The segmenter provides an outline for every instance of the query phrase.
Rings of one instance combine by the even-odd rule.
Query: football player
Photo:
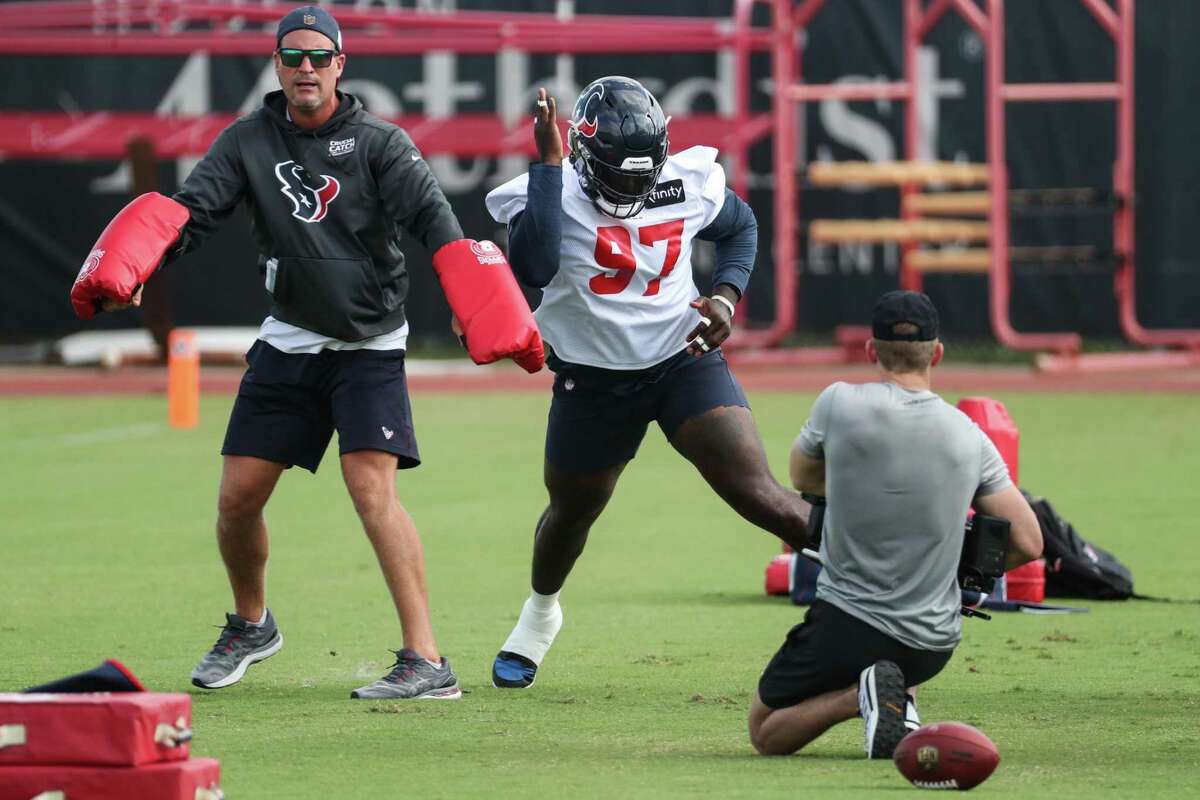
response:
[[[634,457],[650,422],[656,422],[670,442],[738,514],[799,549],[806,540],[807,503],[773,478],[744,394],[719,348],[731,332],[735,309],[748,281],[756,254],[757,226],[752,210],[728,188],[714,147],[695,147],[670,155],[667,118],[655,97],[634,79],[605,76],[582,91],[569,123],[567,156],[557,123],[555,99],[540,88],[534,134],[541,162],[487,195],[488,212],[509,229],[509,260],[520,281],[544,291],[536,316],[545,342],[547,363],[556,374],[545,446],[544,478],[550,499],[536,526],[531,594],[492,666],[495,687],[528,688],[562,624],[559,593],[627,463]],[[701,295],[693,281],[691,257],[695,239],[715,241],[716,259],[711,297]]]

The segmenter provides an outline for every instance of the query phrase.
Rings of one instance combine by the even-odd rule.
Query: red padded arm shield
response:
[[[128,304],[138,286],[144,283],[159,266],[168,250],[178,240],[181,230],[190,218],[190,211],[178,202],[156,192],[148,192],[137,197],[120,211],[102,232],[85,261],[70,292],[71,302],[78,317],[85,320],[94,316],[102,299]]]
[[[453,313],[462,326],[468,352],[475,364],[484,364],[510,357],[529,373],[537,372],[544,365],[544,354],[540,334],[531,311],[501,250],[493,242],[462,239],[443,245],[433,256],[433,265]]]

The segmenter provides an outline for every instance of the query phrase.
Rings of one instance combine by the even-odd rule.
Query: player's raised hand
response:
[[[699,324],[687,335],[688,352],[696,357],[700,357],[726,340],[732,332],[732,314],[724,301],[702,296],[691,302],[691,306],[699,311],[701,318]]]
[[[534,135],[536,146],[542,163],[557,166],[561,165],[564,157],[564,150],[562,138],[557,122],[555,99],[547,94],[547,90],[543,87],[538,89],[537,109],[535,114]]]

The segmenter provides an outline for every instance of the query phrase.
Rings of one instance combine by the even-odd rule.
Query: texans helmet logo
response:
[[[281,185],[281,191],[293,204],[292,216],[306,223],[314,223],[322,221],[326,216],[329,206],[338,195],[341,185],[333,176],[324,175],[318,176],[324,180],[323,186],[315,190],[306,185],[300,176],[303,167],[290,160],[275,165],[275,173]]]
[[[582,135],[588,138],[594,137],[598,129],[598,120],[599,106],[604,94],[604,85],[600,84],[580,105],[580,120],[574,124],[575,129]]]

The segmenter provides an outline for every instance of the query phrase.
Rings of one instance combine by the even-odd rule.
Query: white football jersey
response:
[[[644,369],[675,355],[686,347],[685,338],[698,323],[700,314],[688,304],[700,295],[693,280],[691,257],[693,239],[698,232],[712,223],[722,208],[725,196],[725,176],[714,148],[698,146],[668,157],[656,188],[640,215],[618,220],[597,210],[581,189],[576,174],[566,162],[563,168],[560,270],[544,289],[542,302],[535,314],[542,336],[560,359],[572,363],[614,370]],[[497,222],[507,224],[526,207],[528,175],[524,174],[491,191],[486,198],[487,208]]]

